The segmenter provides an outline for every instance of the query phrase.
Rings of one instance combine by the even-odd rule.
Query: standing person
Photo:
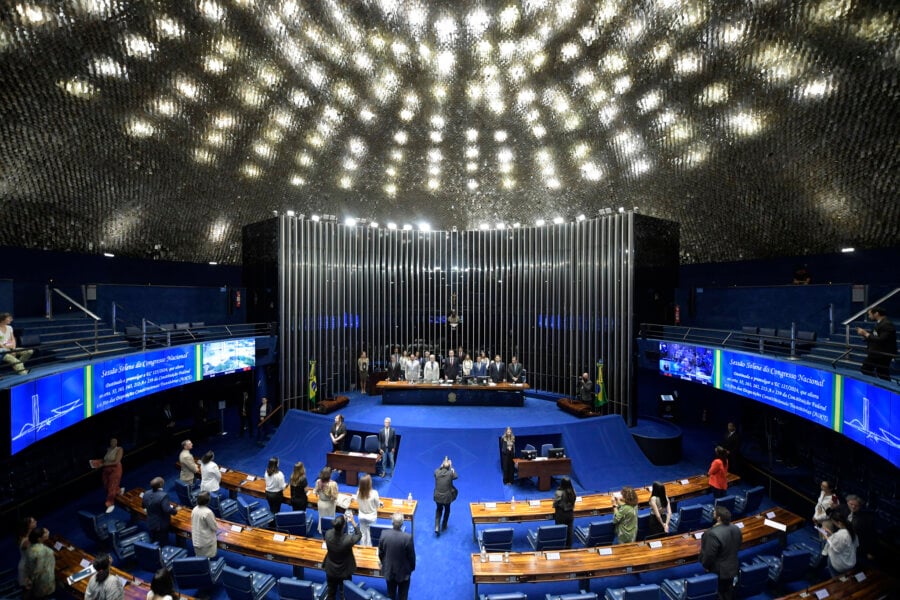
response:
[[[335,600],[339,587],[343,598],[343,581],[351,579],[356,567],[356,563],[352,548],[361,538],[361,533],[358,528],[352,533],[346,532],[344,528],[353,528],[353,513],[349,509],[344,515],[339,515],[333,520],[333,528],[326,532],[324,538],[327,551],[324,562],[324,567],[328,588],[326,599]]]
[[[714,498],[721,498],[727,494],[728,482],[728,460],[727,451],[721,446],[716,446],[715,451],[715,457],[712,462],[708,471],[709,483]]]
[[[399,381],[403,379],[403,365],[399,362],[399,358],[396,354],[392,354],[390,360],[387,371],[387,379],[390,381]]]
[[[727,452],[728,464],[729,472],[734,472],[739,464],[740,458],[740,451],[741,441],[739,433],[734,422],[727,423],[727,432],[725,437],[720,444]]]
[[[512,356],[511,361],[507,369],[507,381],[516,384],[525,383],[525,370],[523,365],[518,362],[517,356]]]
[[[156,571],[150,584],[150,591],[147,593],[146,600],[178,600],[179,596],[175,588],[174,579],[171,571],[167,568],[163,567]]]
[[[455,381],[459,374],[459,360],[455,355],[454,350],[449,350],[447,359],[444,364],[444,378],[448,381]]]
[[[361,546],[371,546],[370,526],[377,521],[377,512],[381,504],[377,490],[373,489],[371,477],[369,474],[364,474],[360,479],[357,493],[358,515],[359,524],[362,536]]]
[[[27,517],[21,520],[17,533],[17,543],[20,553],[20,558],[17,571],[18,575],[18,583],[23,589],[27,586],[26,565],[26,557],[29,546],[30,548],[29,535],[37,526],[37,520],[33,517]]]
[[[865,503],[862,498],[854,494],[847,494],[846,503],[848,509],[847,522],[852,525],[853,531],[856,535],[858,542],[857,563],[864,568],[875,560],[875,549],[877,536],[876,525],[876,515],[865,507]]]
[[[830,577],[835,577],[848,572],[856,566],[858,541],[852,526],[847,521],[842,511],[833,511],[830,520],[826,521],[819,530],[825,542],[822,552],[827,558],[827,566]]]
[[[435,534],[439,536],[441,532],[447,530],[450,513],[451,504],[457,497],[458,491],[453,483],[458,477],[450,459],[446,455],[440,467],[434,471],[435,484],[433,497],[436,504],[435,519]]]
[[[515,455],[515,437],[511,427],[507,427],[500,441],[501,449],[501,464],[504,484],[510,484],[514,483],[515,477],[515,465],[514,461]]]
[[[464,358],[461,364],[462,373],[463,377],[468,377],[472,375],[474,364],[472,360],[470,355],[468,353],[464,355]]]
[[[578,390],[578,397],[581,402],[589,405],[593,405],[595,399],[594,390],[594,385],[586,371],[582,375],[579,381]]]
[[[377,435],[382,464],[382,472],[378,475],[381,477],[392,477],[395,465],[395,457],[397,446],[397,435],[395,429],[391,427],[391,420],[388,416],[384,421],[384,428],[379,431]]]
[[[654,537],[663,535],[669,532],[670,521],[672,512],[669,500],[666,493],[665,485],[658,481],[654,481],[651,487],[651,497],[649,503],[651,510],[651,515],[648,528],[648,537]]]
[[[638,499],[635,490],[630,486],[624,486],[620,491],[621,500],[615,494],[612,499],[612,504],[614,512],[613,522],[618,544],[630,543],[635,541],[637,537],[637,509]]]
[[[344,423],[344,418],[341,414],[337,414],[334,419],[334,422],[330,430],[330,438],[332,445],[332,452],[342,451],[344,448],[344,442],[347,433],[347,429]]]
[[[170,517],[177,512],[177,508],[172,504],[168,495],[163,488],[165,484],[163,477],[155,477],[150,481],[151,491],[145,492],[141,503],[147,514],[147,526],[151,539],[157,542],[161,547],[169,544]]]
[[[25,597],[31,600],[40,600],[52,597],[56,589],[55,572],[55,555],[53,551],[47,544],[49,537],[49,531],[43,527],[37,527],[29,533],[29,546],[26,556],[25,572],[28,584]]]
[[[369,370],[369,360],[365,351],[362,351],[360,356],[357,361],[357,365],[359,381],[359,388],[362,394],[366,396]]]
[[[242,437],[246,431],[249,436],[253,436],[249,430],[251,421],[250,417],[252,410],[252,405],[249,392],[244,391],[241,398],[239,410],[240,424],[240,430],[239,437]]]
[[[84,596],[84,600],[122,600],[124,597],[124,587],[117,576],[110,577],[111,559],[109,554],[101,553],[94,558],[93,562],[93,566],[95,573],[91,578],[86,589]]]
[[[122,475],[122,466],[121,462],[124,454],[123,448],[119,446],[117,438],[111,438],[110,443],[103,458],[89,461],[93,468],[102,468],[102,478],[103,486],[106,491],[106,497],[105,504],[107,513],[111,513],[115,508],[115,499],[117,494],[120,493],[120,486]]]
[[[256,437],[257,441],[263,441],[266,439],[268,431],[268,425],[266,419],[269,413],[268,401],[266,397],[262,397],[258,413],[259,414],[259,418],[257,426],[257,432]]]
[[[731,523],[731,513],[725,506],[716,506],[715,511],[715,518],[714,525],[703,534],[701,541],[700,562],[706,571],[718,574],[718,600],[731,600],[733,596],[733,590],[734,578],[738,575],[739,569],[738,553],[742,543],[741,529]]]
[[[417,352],[412,352],[409,357],[406,364],[406,380],[410,383],[418,381],[421,377],[421,368],[422,366]]]
[[[505,364],[502,360],[501,355],[497,354],[493,362],[490,363],[487,370],[487,374],[493,383],[499,383],[505,381],[507,377],[507,369]]]
[[[284,501],[284,496],[283,492],[286,486],[285,478],[279,467],[279,460],[276,456],[269,459],[265,474],[265,481],[266,497],[270,510],[273,514],[277,514],[281,510],[281,505]]]
[[[30,349],[22,350],[17,350],[17,344],[13,329],[11,325],[13,318],[9,312],[4,312],[0,314],[0,349],[4,362],[8,363],[17,374],[23,375],[29,372],[24,366],[24,362],[30,358],[34,351]]]
[[[291,506],[293,511],[306,511],[308,507],[308,501],[307,490],[308,484],[305,466],[303,462],[297,461],[294,466],[290,481]]]
[[[576,496],[570,478],[563,476],[555,493],[553,502],[554,512],[554,520],[555,524],[563,524],[567,526],[566,543],[566,548],[571,548],[572,534]]]
[[[434,354],[430,354],[429,359],[425,364],[423,370],[423,381],[427,383],[437,383],[440,378],[440,365],[436,362]]]
[[[487,370],[488,362],[484,352],[481,352],[472,367],[471,374],[474,377],[487,377]]]
[[[833,508],[839,505],[839,499],[830,481],[824,479],[820,484],[820,492],[814,510],[814,514],[812,518],[816,525],[820,525],[828,519]]]
[[[890,380],[890,365],[897,352],[896,337],[896,330],[894,325],[887,317],[887,313],[884,307],[876,306],[868,310],[868,318],[876,322],[874,329],[870,332],[861,327],[857,328],[857,334],[863,337],[867,345],[867,356],[861,368],[863,374],[874,376],[886,380]]]
[[[336,510],[336,502],[338,495],[338,485],[331,479],[332,471],[327,465],[321,471],[315,485],[315,492],[317,496],[318,530],[321,535],[322,531],[322,517],[334,517]]]
[[[179,454],[178,460],[180,467],[180,474],[179,479],[189,486],[193,486],[194,481],[196,476],[200,473],[200,469],[196,461],[191,452],[193,445],[191,439],[185,439],[181,445],[182,449]]]
[[[220,490],[222,475],[220,468],[214,460],[214,452],[210,450],[202,456],[200,469],[201,479],[200,490],[210,492],[210,494],[221,495]]]
[[[191,518],[191,537],[195,556],[215,557],[217,550],[217,537],[218,529],[215,515],[209,507],[210,495],[209,491],[201,491],[197,497],[197,505],[192,509]]]
[[[382,533],[379,543],[378,554],[381,565],[382,573],[386,580],[388,596],[392,600],[408,600],[408,596],[411,574],[415,569],[416,563],[416,555],[412,535],[402,531],[403,521],[404,521],[402,513],[394,513],[391,518],[392,524],[392,529]]]

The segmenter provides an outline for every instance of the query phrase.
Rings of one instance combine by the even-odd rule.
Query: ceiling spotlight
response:
[[[513,224],[513,228],[515,228],[517,229],[521,227],[521,224],[518,222],[517,222]]]
[[[505,224],[501,222],[496,224],[496,229],[499,230],[503,230],[507,227],[506,226]]]
[[[104,257],[113,258],[115,255],[112,253],[104,252],[103,255]]]
[[[850,253],[855,252],[855,248],[853,247],[845,247],[841,248],[841,250],[842,253]]]
[[[564,219],[562,217],[558,216],[553,219],[553,223],[557,225],[563,224],[564,223]]]
[[[289,217],[291,217],[295,216],[295,212],[292,210],[288,210],[287,209],[286,214]]]
[[[479,229],[483,231],[485,231],[489,229],[489,225],[486,223],[483,222],[479,224]]]
[[[413,229],[413,226],[410,224],[404,224],[402,228],[405,231],[409,231]]]
[[[208,264],[214,266],[218,265],[219,264],[215,261],[209,261]]]
[[[425,232],[431,231],[431,227],[429,223],[425,222],[421,222],[419,225],[419,230]]]
[[[373,221],[369,223],[369,227],[375,229],[377,229],[379,225],[376,221]]]
[[[577,221],[580,222],[586,220],[586,216],[583,214],[579,214],[577,217]]]
[[[397,228],[397,224],[393,222],[388,222],[387,225],[386,225],[389,230],[396,230]]]
[[[345,226],[350,227],[355,227],[357,224],[357,219],[352,217],[346,217],[344,222]]]
[[[311,216],[311,220],[315,222],[319,222],[320,220],[320,216],[316,214],[314,214]]]
[[[535,222],[535,226],[537,227],[541,227],[545,225],[545,220],[543,219],[537,219]]]
[[[620,213],[624,213],[625,211],[624,207],[619,206],[618,211]]]

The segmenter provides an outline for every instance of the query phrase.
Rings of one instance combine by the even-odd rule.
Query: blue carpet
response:
[[[417,600],[436,598],[471,598],[473,594],[469,556],[476,551],[468,504],[475,501],[508,499],[515,494],[517,500],[552,496],[553,491],[539,492],[532,481],[521,480],[515,485],[502,485],[497,439],[508,424],[519,435],[559,433],[573,462],[573,481],[580,492],[610,491],[626,484],[646,485],[655,479],[669,480],[703,472],[709,464],[711,446],[721,433],[698,427],[684,431],[684,459],[677,465],[662,467],[651,465],[639,450],[622,420],[616,416],[579,420],[557,409],[553,402],[527,397],[524,408],[404,406],[382,406],[379,398],[352,394],[350,404],[343,412],[349,429],[375,432],[389,415],[402,439],[394,478],[372,480],[382,497],[405,497],[410,493],[420,501],[416,516],[415,544],[419,561],[413,577],[410,597]],[[290,411],[262,449],[251,440],[231,435],[195,442],[195,455],[213,449],[219,464],[261,475],[270,456],[278,456],[286,476],[295,460],[303,460],[313,479],[331,446],[327,435],[334,416]],[[453,505],[449,530],[437,538],[433,532],[433,473],[445,455],[451,458],[459,474],[459,498]],[[103,493],[99,490],[73,501],[49,515],[37,515],[42,524],[67,537],[80,547],[91,548],[72,516],[78,509],[101,510]],[[133,467],[125,461],[124,487],[147,486],[151,477],[161,474],[170,482],[178,475],[172,466],[178,448],[169,457]],[[639,582],[658,582],[666,577],[683,576],[701,572],[696,564],[660,572],[591,581],[591,590],[602,594],[607,586],[619,587]],[[514,590],[525,591],[531,599],[543,598],[546,592],[576,592],[576,582],[557,584],[501,585],[483,586],[482,594]],[[270,572],[277,576],[291,575],[291,567],[223,552],[228,564]],[[525,534],[540,523],[515,524],[514,550],[528,550]],[[16,553],[8,538],[1,547],[4,565],[13,566]],[[354,577],[381,591],[385,590],[382,579]],[[322,572],[307,569],[306,579],[324,581]],[[226,419],[226,431],[237,431],[237,421]],[[212,600],[226,600],[224,590],[218,589]],[[346,492],[355,491],[340,480],[339,487]],[[131,568],[139,577],[151,576]],[[773,553],[776,549],[767,546],[761,550]],[[698,498],[696,502],[709,502],[710,498]],[[590,519],[576,521],[581,526]]]

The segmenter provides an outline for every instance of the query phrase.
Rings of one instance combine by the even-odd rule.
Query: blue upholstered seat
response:
[[[489,528],[478,531],[478,541],[480,549],[490,552],[501,551],[511,551],[514,532],[513,528],[507,527],[502,528]]]
[[[629,586],[622,588],[607,588],[604,598],[607,600],[659,600],[660,592],[660,587],[655,584],[643,584],[645,585]]]
[[[231,600],[261,600],[276,584],[275,578],[271,575],[259,572],[233,568],[226,565],[223,569],[222,580],[228,596]]]
[[[362,449],[362,439],[360,435],[354,434],[351,438],[349,445],[349,452],[360,452]]]
[[[718,589],[718,576],[714,573],[706,573],[687,578],[671,579],[664,580],[661,585],[661,589],[667,598],[674,600],[716,600]]]
[[[736,593],[736,598],[744,598],[763,593],[766,589],[768,582],[769,567],[763,562],[748,564],[743,564],[740,568]]]
[[[797,548],[788,548],[783,551],[781,556],[761,555],[755,558],[754,562],[767,564],[769,571],[769,580],[774,583],[782,584],[801,579],[805,577],[810,566],[810,555],[805,549]]]
[[[598,594],[584,590],[582,590],[577,593],[555,594],[546,593],[545,600],[598,600]]]
[[[183,506],[190,507],[196,506],[196,489],[192,486],[177,478],[174,482],[174,487],[179,504]]]
[[[277,582],[277,589],[278,595],[281,600],[318,600],[324,597],[326,590],[325,585],[288,577],[281,577]]]
[[[136,539],[133,543],[134,555],[141,569],[149,572],[154,573],[161,568],[171,568],[172,562],[177,558],[187,557],[187,551],[183,548],[168,545],[161,547],[155,542],[149,542]]]
[[[765,494],[765,488],[762,486],[757,486],[747,490],[743,495],[739,495],[736,500],[733,515],[744,515],[757,511]]]
[[[112,549],[120,564],[135,555],[134,544],[139,541],[150,543],[150,537],[148,532],[140,530],[137,526],[132,526],[111,532],[112,545]]]
[[[481,594],[479,596],[479,600],[528,600],[527,595],[521,592],[505,592],[507,593],[487,594],[489,595]]]
[[[670,533],[686,532],[699,528],[703,515],[703,504],[692,505],[679,507],[678,512],[672,515],[670,522]]]
[[[703,519],[711,524],[715,519],[715,508],[720,506],[728,509],[733,514],[735,511],[735,505],[738,497],[735,495],[727,495],[715,500],[714,504],[707,504],[703,505]]]
[[[305,511],[288,511],[275,514],[275,529],[281,532],[304,537],[310,536],[314,522],[314,519]]]
[[[237,500],[241,516],[247,524],[253,527],[267,527],[273,522],[275,517],[270,511],[268,506],[262,506],[259,501],[254,500],[249,502],[240,496],[238,496]]]
[[[207,590],[215,587],[222,575],[225,565],[224,558],[188,557],[173,560],[172,570],[179,590],[191,589],[196,590]]]
[[[564,549],[566,543],[567,527],[564,523],[559,525],[549,525],[541,526],[536,530],[529,530],[527,536],[528,541],[532,548],[537,551],[559,549]]]
[[[77,514],[79,523],[83,531],[88,538],[96,542],[104,544],[110,541],[110,532],[126,528],[126,523],[113,517],[107,513],[94,514],[80,509]]]
[[[344,596],[345,600],[390,600],[387,596],[374,589],[366,587],[364,584],[358,584],[348,580],[344,582]]]
[[[224,519],[228,519],[239,512],[239,507],[237,501],[231,498],[223,497],[217,493],[211,493],[209,507],[218,518]]]
[[[612,515],[598,520],[590,522],[588,526],[584,527],[576,527],[574,530],[575,537],[586,547],[591,547],[603,545],[612,545],[615,534],[614,524]]]

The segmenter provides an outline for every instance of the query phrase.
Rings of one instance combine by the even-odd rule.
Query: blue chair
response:
[[[218,518],[223,519],[228,519],[239,512],[239,509],[237,501],[231,498],[223,497],[217,493],[211,493],[209,507]]]
[[[489,595],[481,594],[479,596],[479,600],[528,600],[527,595],[523,593],[519,592],[506,592],[508,593],[487,594]]]
[[[124,529],[111,532],[112,545],[112,549],[120,564],[124,562],[135,555],[134,544],[139,541],[149,543],[151,539],[148,532],[139,530],[137,526],[131,526]]]
[[[740,568],[737,587],[735,591],[736,598],[745,598],[765,592],[769,579],[769,566],[762,562],[750,564],[743,564]]]
[[[271,575],[259,572],[233,568],[225,565],[222,574],[222,580],[228,596],[231,600],[261,600],[276,584],[275,578]]]
[[[109,532],[125,529],[126,523],[106,513],[95,514],[80,509],[77,514],[79,523],[83,531],[87,537],[95,542],[102,544],[108,543],[111,537]]]
[[[380,445],[376,435],[367,435],[364,441],[364,453],[377,454],[380,450]],[[376,462],[376,471],[379,472],[383,471],[382,460],[380,457]]]
[[[714,504],[707,504],[703,505],[703,520],[712,523],[715,519],[715,508],[720,507],[726,507],[733,515],[738,496],[729,494],[715,500]]]
[[[362,449],[362,439],[360,435],[354,434],[351,438],[349,446],[349,452],[360,452]]]
[[[174,487],[179,504],[183,506],[190,507],[196,506],[196,496],[195,489],[190,485],[179,479],[174,480]]]
[[[665,596],[671,600],[716,600],[718,591],[718,575],[715,573],[706,573],[683,579],[667,579],[662,582],[661,589]]]
[[[347,579],[344,583],[344,600],[390,600],[387,596],[375,590],[368,588],[362,583],[355,583]]]
[[[732,512],[737,515],[744,515],[755,512],[758,510],[765,493],[765,488],[762,486],[757,486],[747,490],[742,496],[738,496],[735,505],[735,510]]]
[[[274,516],[267,506],[261,506],[259,502],[255,500],[250,502],[247,501],[239,495],[237,499],[240,515],[250,527],[268,527],[274,520]]]
[[[574,532],[575,537],[586,547],[592,547],[612,544],[615,536],[615,531],[612,515],[599,520],[590,522],[587,527],[575,527]]]
[[[657,584],[642,584],[644,585],[630,586],[616,589],[612,588],[607,588],[604,598],[607,600],[659,600],[660,588]]]
[[[174,560],[172,566],[173,574],[179,590],[191,589],[196,590],[206,590],[214,588],[222,575],[225,565],[225,558],[188,557]]]
[[[170,569],[173,561],[178,558],[182,558],[187,556],[187,551],[183,548],[168,545],[161,547],[155,542],[147,542],[140,540],[136,540],[133,544],[134,554],[140,569],[154,573],[162,567]]]
[[[569,593],[560,595],[547,593],[544,600],[598,600],[598,594],[584,590],[583,590],[578,593]]]
[[[318,600],[324,597],[327,590],[325,585],[287,577],[281,577],[277,582],[277,589],[278,595],[281,600]]]
[[[652,512],[651,509],[642,509],[637,511],[637,527],[636,540],[640,541],[645,539],[648,533],[650,520],[652,516]]]
[[[331,516],[320,516],[321,533],[324,539],[325,533],[329,530],[333,528],[333,521],[335,517]]]
[[[378,547],[382,534],[386,531],[392,529],[392,525],[381,524],[377,523],[372,523],[369,527],[371,542],[372,546]]]
[[[478,531],[478,541],[480,549],[488,552],[507,551],[511,551],[514,532],[513,528],[489,528]]]
[[[536,530],[529,530],[527,534],[528,541],[532,548],[537,551],[560,549],[565,549],[567,533],[567,527],[564,523],[559,525],[549,525],[541,526]]]
[[[275,514],[275,529],[281,532],[304,537],[310,536],[314,522],[314,519],[305,511],[288,511]]]
[[[541,446],[541,451],[540,456],[544,457],[548,457],[550,449],[553,448],[553,444],[546,443]]]
[[[679,533],[686,532],[699,528],[702,521],[703,513],[703,505],[698,505],[683,506],[679,507],[678,512],[672,515],[670,522],[670,533]]]
[[[754,562],[767,564],[769,571],[769,579],[772,583],[780,585],[801,579],[805,577],[810,567],[810,554],[803,548],[786,548],[780,557],[769,555],[760,555],[755,558]]]

